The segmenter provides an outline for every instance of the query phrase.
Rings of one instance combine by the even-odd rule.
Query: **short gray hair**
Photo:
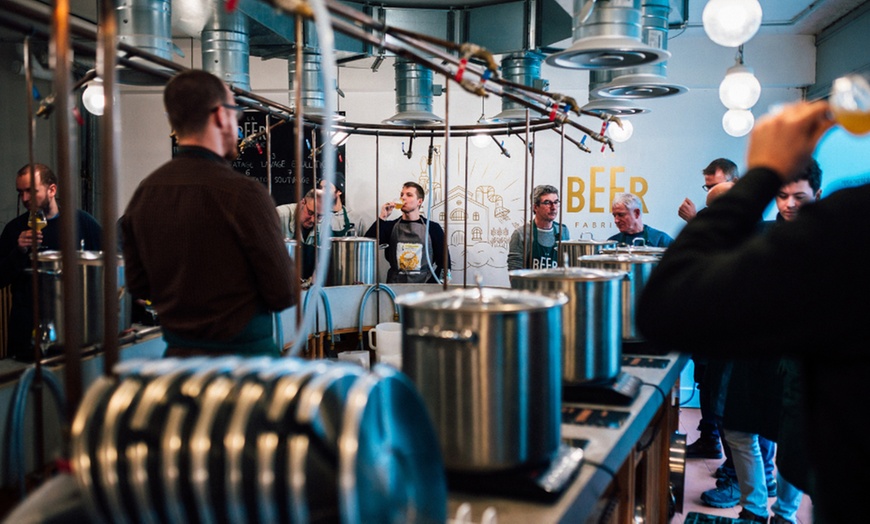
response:
[[[551,185],[537,185],[534,189],[531,195],[532,203],[536,205],[540,204],[540,199],[543,195],[548,194],[554,194],[558,195],[558,189]]]
[[[620,193],[615,196],[612,202],[612,207],[616,205],[622,205],[626,207],[626,209],[631,210],[637,209],[642,211],[642,204],[640,200],[636,195],[629,193]]]

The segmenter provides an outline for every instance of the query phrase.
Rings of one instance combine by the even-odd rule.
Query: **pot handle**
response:
[[[415,329],[406,329],[404,335],[410,337],[436,339],[440,341],[452,341],[464,343],[476,343],[479,336],[470,329],[454,330],[443,330],[439,328],[422,327]]]

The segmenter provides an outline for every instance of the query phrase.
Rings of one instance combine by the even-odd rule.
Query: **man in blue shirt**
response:
[[[610,237],[609,240],[615,240],[620,244],[634,245],[636,239],[642,239],[644,245],[651,247],[668,247],[673,241],[672,237],[661,231],[644,225],[642,218],[642,203],[636,195],[629,193],[617,194],[612,203],[612,214],[616,225],[620,232]]]

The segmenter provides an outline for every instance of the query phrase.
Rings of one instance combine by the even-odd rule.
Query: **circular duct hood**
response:
[[[649,109],[640,107],[630,101],[618,99],[592,99],[580,109],[598,114],[607,114],[619,117],[625,117],[648,113]]]
[[[591,93],[599,97],[608,98],[617,98],[636,99],[655,98],[680,94],[688,91],[687,87],[681,85],[669,83],[666,78],[659,75],[649,74],[631,74],[619,76],[606,84],[597,86]]]
[[[619,36],[605,36],[579,40],[566,50],[548,56],[546,62],[552,66],[564,68],[600,70],[631,67],[646,64],[657,63],[670,57],[670,52],[645,45],[636,39]]]

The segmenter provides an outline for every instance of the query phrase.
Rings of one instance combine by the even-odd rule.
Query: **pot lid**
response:
[[[613,248],[602,248],[601,252],[604,254],[612,254],[625,253],[623,254],[660,255],[662,254],[668,249],[664,247],[642,246],[617,246]]]
[[[611,245],[615,247],[617,244],[617,240],[596,240],[592,238],[581,238],[579,239],[571,240],[567,240],[561,241],[562,245]]]
[[[438,310],[450,310],[474,312],[513,312],[546,309],[565,304],[568,298],[564,296],[545,296],[532,292],[499,288],[489,288],[481,287],[461,289],[433,294],[420,291],[400,296],[396,299],[396,303],[403,307]]]
[[[521,279],[534,280],[565,281],[563,280],[580,281],[609,281],[624,278],[627,273],[624,271],[619,271],[604,269],[599,269],[580,267],[554,267],[556,268],[538,269],[529,269],[515,270],[508,272],[511,279],[517,278]]]
[[[376,241],[374,238],[364,237],[334,237],[330,238],[331,242],[346,243],[373,243]]]
[[[585,262],[598,263],[628,263],[633,264],[656,263],[659,261],[659,257],[647,255],[641,255],[622,252],[610,254],[585,255],[578,258],[581,264]]]
[[[88,251],[76,250],[75,254],[79,264],[86,265],[102,265],[103,261],[103,251]],[[62,262],[62,252],[58,250],[47,250],[38,252],[37,258],[41,262]],[[118,261],[118,265],[123,265],[123,255],[117,255]]]

